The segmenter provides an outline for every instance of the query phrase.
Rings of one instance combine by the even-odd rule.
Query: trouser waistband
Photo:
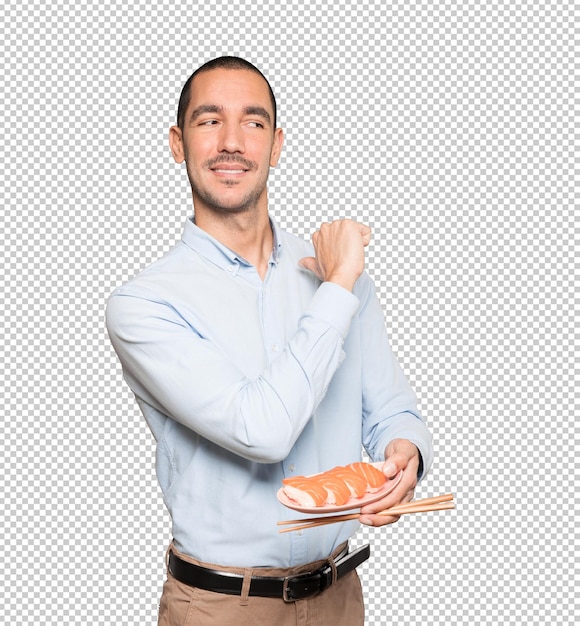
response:
[[[282,577],[264,576],[250,576],[248,595],[255,596],[280,598],[288,602],[304,599],[318,594],[349,573],[370,557],[370,545],[366,545],[350,553],[347,545],[337,556],[328,558],[325,564],[312,571]],[[190,586],[215,592],[233,595],[241,595],[244,584],[244,575],[207,568],[184,560],[170,550],[168,564],[169,573],[179,581]]]

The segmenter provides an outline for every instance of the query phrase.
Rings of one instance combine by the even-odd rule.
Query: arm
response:
[[[358,307],[358,298],[334,285],[322,284],[299,322],[297,330],[279,357],[255,379],[249,379],[216,346],[193,330],[169,304],[150,297],[128,295],[122,291],[112,296],[107,307],[107,324],[110,338],[123,366],[125,379],[136,395],[162,413],[176,420],[205,438],[243,457],[260,462],[275,462],[285,458],[323,396],[334,373],[343,358],[342,345],[352,318]]]
[[[349,221],[325,226],[315,245],[317,257],[305,262],[316,262],[323,283],[299,321],[296,331],[279,357],[259,375],[250,379],[220,350],[187,323],[171,305],[152,294],[132,292],[130,288],[118,291],[110,299],[107,310],[107,322],[110,338],[123,366],[125,378],[137,397],[164,415],[172,418],[214,443],[248,459],[260,462],[275,462],[285,458],[322,398],[343,357],[342,344],[359,304],[358,299],[348,292],[347,284],[355,282],[364,265],[364,245],[368,244],[367,228]]]
[[[374,461],[388,460],[383,471],[389,476],[395,476],[400,470],[404,471],[402,481],[387,497],[362,509],[363,515],[370,514],[360,519],[362,523],[376,526],[394,522],[398,518],[375,516],[371,514],[399,503],[411,500],[417,483],[429,470],[433,459],[432,438],[418,410],[416,397],[392,352],[385,328],[384,317],[370,278],[365,281],[361,279],[358,283],[362,289],[357,293],[361,299],[361,340],[365,357],[363,361],[363,441],[367,451]]]

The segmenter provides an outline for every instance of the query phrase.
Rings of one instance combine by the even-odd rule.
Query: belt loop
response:
[[[248,606],[249,602],[248,598],[249,596],[251,582],[253,571],[253,569],[245,569],[244,574],[241,592],[240,606]]]
[[[169,545],[166,551],[165,556],[165,561],[166,569],[169,570],[169,557],[171,552],[174,545],[174,540],[172,540]]]
[[[332,573],[331,584],[334,585],[337,581],[338,576],[337,573],[337,567],[334,558],[330,557],[327,561],[331,568]]]

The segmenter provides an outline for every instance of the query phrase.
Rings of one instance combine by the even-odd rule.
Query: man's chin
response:
[[[194,199],[194,206],[203,207],[203,210],[219,215],[235,215],[252,212],[257,208],[257,204],[255,200],[241,202],[233,202],[229,203],[223,202],[215,202],[199,201],[196,203]]]
[[[210,212],[221,215],[234,214],[240,214],[253,211],[258,208],[262,194],[250,194],[243,197],[227,197],[227,191],[220,197],[210,194],[200,194],[194,190],[193,195],[194,205]],[[231,191],[231,186],[227,188]]]

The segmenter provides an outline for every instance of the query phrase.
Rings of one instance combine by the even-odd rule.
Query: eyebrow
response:
[[[219,113],[223,112],[223,107],[216,105],[200,105],[192,111],[189,120],[190,123],[194,122],[197,118],[204,114],[209,113]]]
[[[190,116],[189,121],[190,124],[194,122],[199,116],[209,113],[223,113],[224,107],[220,105],[205,104],[197,107],[193,110]],[[271,123],[271,117],[268,111],[263,107],[256,105],[251,105],[243,108],[243,113],[246,115],[255,115],[263,118],[269,123]]]
[[[247,115],[255,115],[263,118],[269,123],[271,123],[271,116],[267,110],[260,106],[249,106],[244,108],[244,113]]]

